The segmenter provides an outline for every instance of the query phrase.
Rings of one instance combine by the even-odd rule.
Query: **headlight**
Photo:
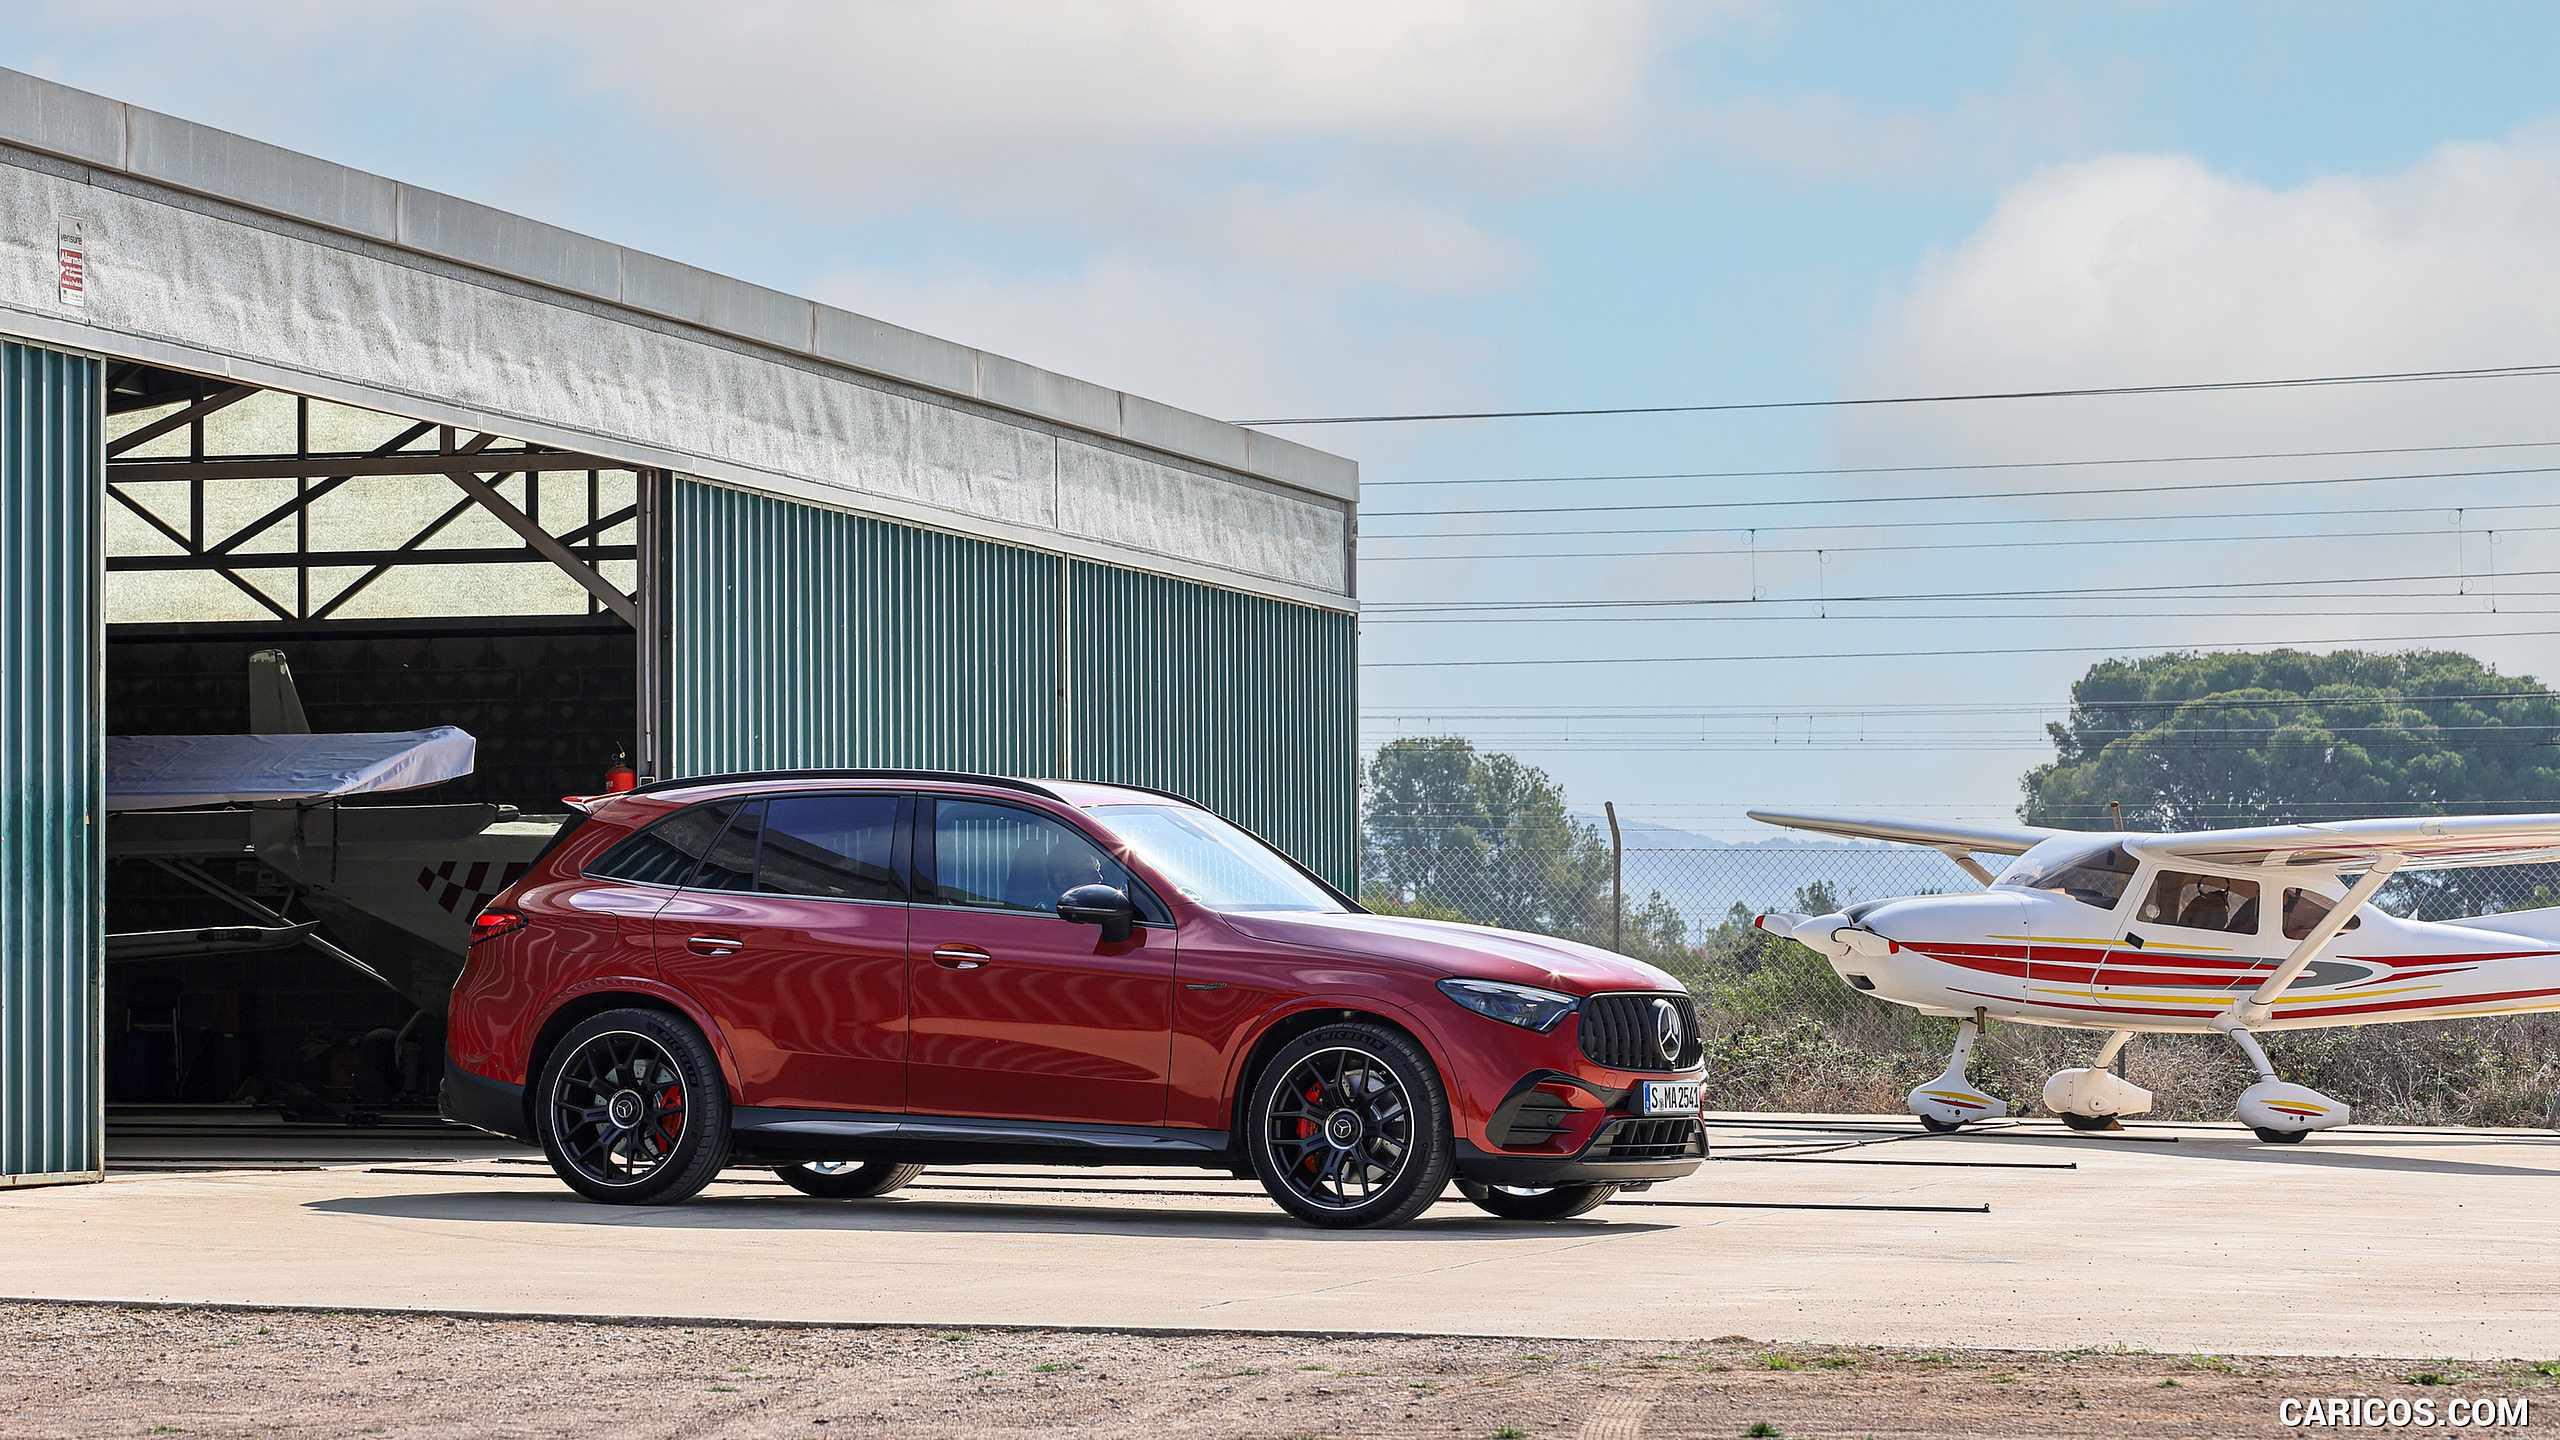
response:
[[[1529,987],[1474,979],[1451,978],[1438,981],[1438,989],[1457,1003],[1484,1016],[1544,1034],[1579,1006],[1577,997]]]

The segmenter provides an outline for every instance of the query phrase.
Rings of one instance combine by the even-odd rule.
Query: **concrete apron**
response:
[[[2061,1349],[2116,1346],[2172,1352],[2544,1358],[2560,1351],[2560,1248],[2547,1243],[2560,1137],[2524,1131],[2344,1130],[2289,1147],[2264,1147],[2233,1127],[2140,1126],[2120,1137],[2074,1137],[2039,1123],[2003,1135],[1893,1138],[1811,1162],[1802,1146],[1901,1132],[1908,1119],[1875,1119],[1876,1134],[1839,1135],[1756,1118],[1717,1127],[1720,1160],[1698,1175],[1564,1224],[1503,1223],[1454,1198],[1398,1232],[1327,1233],[1287,1221],[1248,1184],[1183,1172],[943,1171],[884,1201],[815,1201],[742,1170],[683,1207],[631,1210],[580,1201],[535,1166],[495,1161],[144,1177],[0,1195],[0,1297],[835,1323],[1493,1334]]]

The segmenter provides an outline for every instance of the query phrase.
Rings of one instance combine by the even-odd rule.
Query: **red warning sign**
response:
[[[74,219],[65,219],[60,224],[57,245],[60,302],[66,306],[85,307],[89,284],[89,272],[86,253],[84,222]]]

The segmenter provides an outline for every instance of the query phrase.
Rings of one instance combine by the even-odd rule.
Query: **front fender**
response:
[[[1246,1097],[1242,1092],[1244,1069],[1273,1028],[1297,1016],[1312,1012],[1345,1010],[1378,1014],[1411,1034],[1421,1044],[1447,1089],[1453,1116],[1463,1113],[1460,1101],[1475,1099],[1465,1086],[1464,1078],[1451,1063],[1447,1042],[1423,1016],[1408,1006],[1373,994],[1312,994],[1293,997],[1273,1005],[1257,1016],[1249,1028],[1249,1039],[1235,1049],[1225,1082],[1224,1107],[1228,1115],[1237,1116]]]

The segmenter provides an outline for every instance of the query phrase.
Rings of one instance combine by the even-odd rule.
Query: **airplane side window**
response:
[[[2285,939],[2302,940],[2334,909],[2335,901],[2312,891],[2288,887],[2283,892],[2282,928]],[[2349,920],[2343,929],[2352,930],[2360,927],[2361,915]]]
[[[736,801],[688,808],[663,819],[618,844],[587,870],[589,876],[641,884],[674,887],[683,885],[725,829],[737,806]]]
[[[2138,913],[2141,919],[2150,923],[2237,934],[2255,934],[2258,928],[2260,885],[2255,881],[2165,870],[2159,873]]]
[[[2001,874],[1999,884],[2055,893],[2096,908],[2111,910],[2119,903],[2140,863],[2119,844],[2092,851],[2057,857],[2028,867],[2023,858]]]

